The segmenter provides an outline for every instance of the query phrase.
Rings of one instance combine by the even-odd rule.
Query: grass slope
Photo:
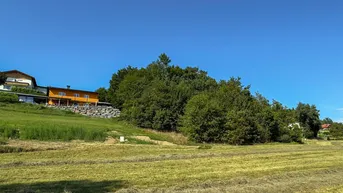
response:
[[[147,142],[133,138],[132,136],[146,136],[156,140],[167,141],[178,144],[182,144],[187,143],[186,138],[177,134],[156,132],[140,129],[124,122],[121,122],[111,119],[90,118],[75,114],[71,112],[57,110],[36,105],[20,104],[8,104],[0,103],[0,138],[17,138],[27,140],[61,141],[79,140],[94,141],[104,141],[108,135],[118,139],[120,135],[122,135],[128,138],[129,143],[147,143]]]

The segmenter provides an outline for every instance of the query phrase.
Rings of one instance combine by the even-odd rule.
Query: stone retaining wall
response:
[[[91,117],[108,118],[119,117],[120,115],[120,110],[118,109],[116,109],[110,106],[92,106],[88,107],[78,106],[49,106],[49,107],[58,109],[63,110],[67,110],[83,115]]]

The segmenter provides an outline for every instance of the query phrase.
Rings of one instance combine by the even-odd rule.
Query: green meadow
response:
[[[302,144],[283,144],[275,143],[246,146],[239,146],[212,144],[193,144],[185,137],[177,133],[165,133],[141,129],[115,119],[98,119],[85,117],[68,112],[50,109],[40,106],[17,104],[0,104],[0,192],[128,192],[262,192],[343,192],[343,141],[325,141],[309,140]],[[119,136],[125,136],[127,141],[123,143],[118,142]]]

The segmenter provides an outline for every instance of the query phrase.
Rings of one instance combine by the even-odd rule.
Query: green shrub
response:
[[[329,133],[332,138],[335,139],[342,139],[343,137],[343,124],[341,123],[333,123],[331,126],[330,130],[329,128]]]
[[[29,94],[40,95],[44,96],[42,95],[46,95],[46,94],[37,90],[29,88],[21,87],[12,87],[11,90],[13,92],[22,93]]]
[[[31,114],[36,114],[53,115],[57,115],[66,116],[71,117],[69,116],[83,117],[83,115],[77,114],[73,113],[75,112],[65,110],[61,110],[52,108],[45,107],[44,105],[40,105],[27,103],[20,103],[16,104],[2,103],[0,101],[0,106],[2,110],[6,110],[6,111],[10,112],[10,111],[26,113]]]
[[[292,141],[291,137],[287,134],[285,134],[280,137],[280,142],[286,143],[290,143]]]
[[[0,93],[0,102],[11,103],[18,103],[19,101],[19,99],[17,95],[11,93],[1,92]]]
[[[319,131],[318,133],[318,137],[319,139],[330,140],[330,131],[326,130],[322,131]]]

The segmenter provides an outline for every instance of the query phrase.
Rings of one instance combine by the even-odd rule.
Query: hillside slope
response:
[[[86,140],[84,141],[100,141],[102,142],[109,139],[113,142],[119,141],[119,136],[124,136],[128,141],[125,143],[153,143],[150,141],[145,141],[138,138],[135,136],[146,136],[153,140],[166,141],[177,144],[186,144],[187,140],[184,136],[174,133],[164,133],[141,129],[126,123],[113,119],[90,118],[75,114],[71,112],[53,109],[38,105],[18,104],[8,104],[0,103],[0,138],[6,138],[28,140],[57,141]]]

